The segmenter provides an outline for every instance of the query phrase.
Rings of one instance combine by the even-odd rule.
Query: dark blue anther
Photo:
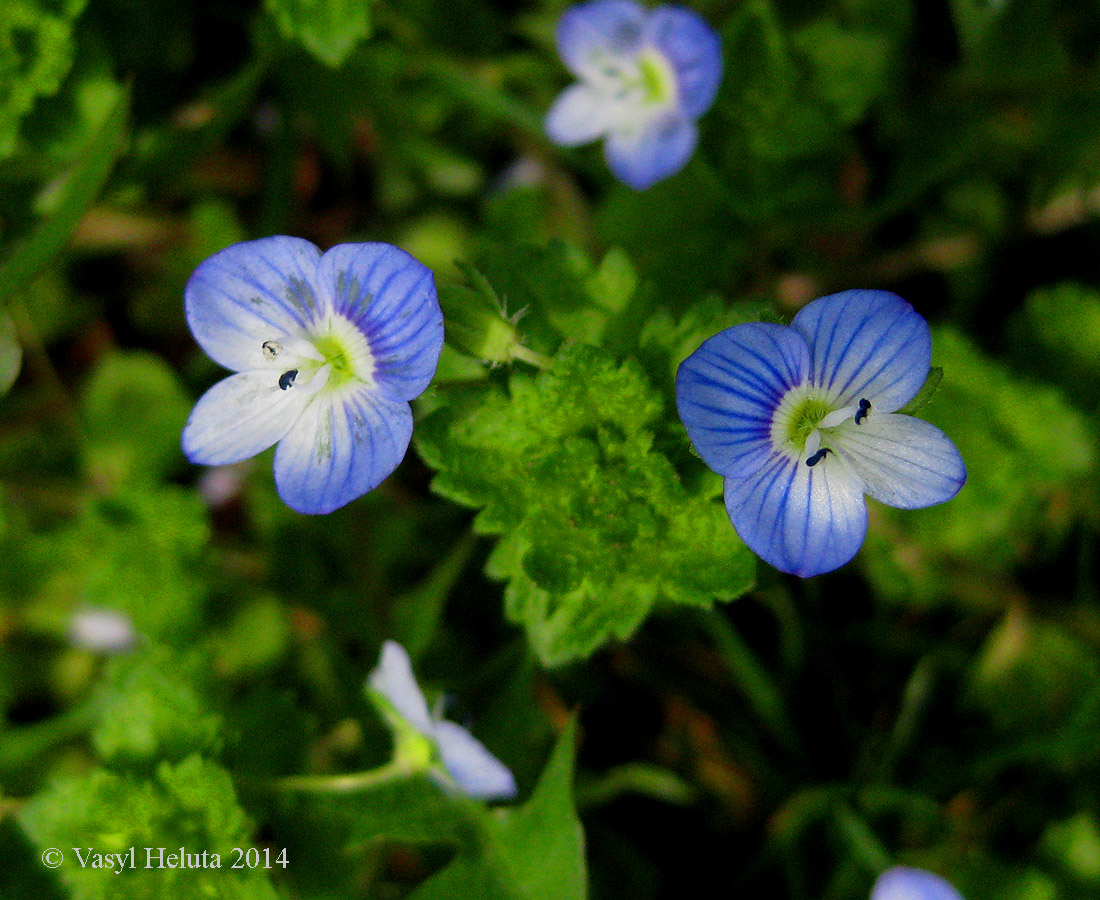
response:
[[[869,401],[864,398],[859,400],[859,408],[855,414],[855,422],[857,425],[861,423],[863,419],[867,417],[871,405]]]
[[[831,448],[823,447],[806,460],[807,466],[812,467],[824,459],[831,452]]]
[[[292,386],[298,373],[298,369],[292,369],[282,374],[279,378],[278,383],[280,388],[285,391]]]

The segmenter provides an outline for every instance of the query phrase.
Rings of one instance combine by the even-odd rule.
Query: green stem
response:
[[[548,369],[552,367],[554,361],[549,357],[520,344],[516,344],[509,351],[512,357],[527,363],[541,369]]]
[[[834,820],[841,835],[850,848],[853,858],[872,874],[877,875],[892,865],[892,858],[870,828],[864,819],[859,816],[846,804],[838,804],[834,809]]]
[[[410,777],[419,771],[405,762],[395,759],[384,765],[374,769],[338,775],[309,775],[287,776],[273,781],[273,787],[280,792],[301,792],[346,793],[371,789],[378,786]]]
[[[768,671],[759,661],[737,631],[718,613],[709,613],[700,616],[700,621],[709,633],[730,670],[734,680],[762,723],[766,725],[774,738],[788,751],[796,755],[802,755],[796,731],[788,715],[779,689]]]

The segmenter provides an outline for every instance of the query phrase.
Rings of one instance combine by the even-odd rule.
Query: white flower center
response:
[[[770,436],[776,450],[792,458],[799,458],[812,468],[824,460],[834,451],[834,438],[840,436],[844,430],[862,425],[871,413],[871,403],[862,397],[857,405],[837,407],[821,389],[810,386],[799,386],[790,390],[781,400],[772,417]]]
[[[274,335],[261,343],[259,349],[262,361],[257,367],[278,371],[278,386],[283,390],[306,390],[314,394],[323,389],[331,392],[356,389],[364,385],[374,386],[377,366],[366,336],[353,322],[343,316],[331,315],[323,322],[301,335]]]
[[[650,47],[635,56],[629,57],[605,55],[595,60],[589,83],[603,98],[612,127],[633,129],[643,127],[677,102],[678,89],[675,71],[663,55]]]

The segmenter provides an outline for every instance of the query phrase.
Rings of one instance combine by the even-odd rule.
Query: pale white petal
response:
[[[439,750],[445,769],[466,794],[481,799],[511,799],[517,794],[516,783],[510,770],[494,756],[469,731],[454,723],[444,720],[436,723],[435,733]]]
[[[570,147],[589,143],[605,135],[611,126],[613,118],[613,106],[608,96],[587,84],[581,83],[572,86],[559,95],[548,112],[545,124],[547,134],[554,143]]]
[[[895,507],[913,509],[941,503],[955,496],[966,480],[966,471],[960,454],[948,437],[937,427],[923,420],[900,414],[875,415],[873,412],[858,425],[852,424],[836,429],[831,436],[831,446],[846,458],[865,483],[867,493],[876,500]]]
[[[183,431],[182,442],[184,453],[191,462],[202,465],[224,465],[238,462],[258,454],[280,440],[297,421],[312,396],[311,392],[296,384],[284,390],[279,387],[279,376],[276,370],[260,370],[235,374],[215,384],[197,402]]]
[[[767,464],[746,479],[727,478],[725,484],[726,507],[738,535],[756,554],[781,571],[806,577],[834,570],[849,561],[859,549],[866,535],[867,519],[862,482],[843,458],[831,453],[811,467],[803,460],[776,453]]]
[[[383,695],[411,725],[428,737],[433,737],[435,726],[431,719],[426,701],[416,681],[408,654],[402,646],[389,639],[383,645],[378,665],[369,676],[367,684],[369,688]]]
[[[116,610],[89,607],[77,611],[70,623],[69,640],[75,646],[101,653],[120,653],[130,649],[136,644],[137,636],[133,624],[128,616]]]
[[[304,412],[279,444],[274,461],[275,480],[280,497],[294,510],[308,514],[325,514],[351,502],[374,488],[394,471],[405,455],[412,435],[412,414],[408,402],[390,399],[368,385],[349,385],[334,391],[323,392]]]

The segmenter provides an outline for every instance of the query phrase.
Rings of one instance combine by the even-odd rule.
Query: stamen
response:
[[[859,408],[855,414],[854,420],[857,425],[861,423],[864,418],[869,414],[871,403],[866,399],[862,397],[859,401]]]
[[[823,447],[806,460],[806,465],[812,467],[823,460],[831,452],[831,449],[827,447]]]
[[[265,359],[270,360],[275,359],[282,350],[282,346],[277,340],[268,340],[262,343],[263,354]]]
[[[279,378],[278,383],[280,388],[285,391],[292,386],[298,373],[298,369],[291,369],[284,373]]]

